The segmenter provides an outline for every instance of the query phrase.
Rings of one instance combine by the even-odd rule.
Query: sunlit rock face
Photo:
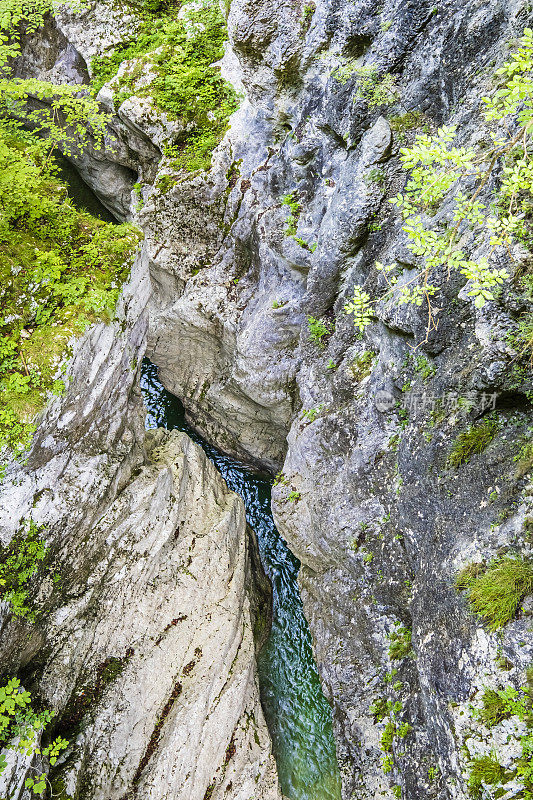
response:
[[[418,267],[389,201],[404,185],[398,149],[443,123],[458,125],[459,144],[478,144],[486,136],[479,123],[480,97],[494,89],[493,72],[506,56],[508,44],[532,21],[527,2],[387,2],[378,10],[372,2],[263,3],[232,0],[228,18],[229,47],[221,69],[246,94],[208,173],[174,173],[170,160],[161,159],[157,178],[143,188],[144,205],[134,213],[146,234],[146,256],[152,284],[148,349],[165,385],[182,399],[194,424],[221,447],[250,462],[284,472],[273,497],[277,524],[302,563],[300,579],[324,687],[332,702],[345,799],[380,800],[392,797],[466,800],[470,760],[494,747],[494,736],[471,714],[470,703],[479,705],[483,686],[521,685],[533,656],[528,601],[500,634],[490,632],[469,612],[464,596],[453,587],[456,573],[471,561],[486,562],[505,552],[531,555],[529,481],[514,461],[531,425],[531,376],[512,373],[517,355],[507,339],[519,310],[508,294],[476,310],[460,276],[436,276],[442,288],[437,307],[437,325],[428,329],[427,308],[382,303],[362,339],[343,309],[356,284],[378,289],[375,261],[402,264],[406,282]],[[453,469],[447,460],[457,436],[494,410],[499,431],[486,449]],[[362,99],[355,67],[374,63],[381,76],[393,75],[396,95],[375,106]],[[398,704],[394,725],[405,726],[388,747],[382,740],[388,718],[369,710],[376,700]],[[412,646],[397,660],[391,646],[400,627],[412,633]],[[330,332],[317,342],[311,336],[307,317],[321,318]],[[505,796],[514,790],[510,777]]]

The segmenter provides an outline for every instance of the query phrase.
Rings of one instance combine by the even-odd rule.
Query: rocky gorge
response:
[[[113,321],[92,326],[76,343],[67,366],[67,391],[42,412],[27,460],[10,464],[1,487],[0,536],[5,546],[29,518],[42,528],[60,578],[41,582],[35,600],[47,613],[34,624],[18,619],[2,604],[0,655],[3,674],[19,674],[56,713],[56,727],[71,743],[49,774],[53,793],[72,798],[273,798],[282,796],[258,687],[256,656],[266,636],[257,634],[257,621],[269,616],[271,600],[243,505],[185,433],[145,430],[138,375],[146,352],[166,389],[182,401],[190,426],[216,447],[254,469],[275,474],[271,506],[277,528],[301,564],[298,579],[323,691],[330,704],[343,800],[531,798],[533,749],[527,705],[533,659],[532,615],[531,362],[517,335],[533,303],[517,284],[531,272],[530,252],[523,242],[499,257],[512,279],[482,306],[475,303],[464,275],[436,270],[440,292],[433,305],[390,302],[374,264],[400,264],[399,285],[412,281],[422,262],[410,246],[402,219],[390,202],[406,184],[400,149],[453,124],[460,146],[486,148],[490,136],[480,117],[481,98],[495,91],[494,75],[533,18],[529,2],[387,0],[379,7],[365,0],[318,0],[314,2],[232,0],[222,7],[229,37],[217,68],[239,97],[227,129],[204,168],[183,168],[187,124],[154,101],[157,67],[143,53],[124,58],[96,96],[109,115],[107,147],[69,156],[82,177],[116,218],[133,220],[145,235]],[[141,36],[143,20],[139,5],[91,0],[77,8],[60,8],[25,39],[13,73],[88,88],[100,59]],[[493,581],[514,566],[526,565],[522,584],[513,572],[516,603],[501,624],[468,601],[483,574]],[[10,752],[4,791],[9,797],[28,798],[26,761]],[[368,325],[357,327],[345,308],[359,286],[377,298]],[[450,196],[433,210],[443,226],[453,214]],[[501,169],[482,188],[488,204],[502,176]],[[182,20],[187,9],[178,4],[165,10]],[[508,595],[495,592],[492,603],[502,606]],[[309,800],[334,796],[309,791]]]

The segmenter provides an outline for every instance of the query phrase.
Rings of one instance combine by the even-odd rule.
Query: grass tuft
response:
[[[496,421],[487,419],[477,425],[471,427],[459,435],[455,441],[447,460],[447,466],[456,467],[466,463],[470,460],[471,456],[483,452],[494,438],[498,429],[498,425]]]
[[[468,786],[471,797],[476,798],[481,798],[483,784],[492,785],[496,785],[502,782],[505,770],[493,756],[486,755],[474,760],[472,764]]]
[[[490,630],[497,630],[514,618],[521,602],[525,596],[533,593],[533,566],[530,561],[521,557],[505,556],[493,561],[485,568],[478,564],[470,565],[459,574],[455,584],[458,589],[466,591],[472,611],[480,615],[486,622]]]

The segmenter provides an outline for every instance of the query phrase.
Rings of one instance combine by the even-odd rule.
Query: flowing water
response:
[[[186,422],[180,401],[164,389],[157,377],[157,368],[145,359],[143,363],[141,385],[147,411],[146,428],[162,427],[184,431],[201,446],[225,479],[229,487],[243,498],[249,523],[257,535],[263,566],[273,585],[273,620],[271,633],[259,656],[258,667],[261,699],[271,736],[283,795],[292,800],[340,800],[340,780],[332,729],[331,710],[321,690],[317,669],[313,656],[310,632],[304,615],[297,582],[299,563],[275,528],[271,511],[271,482],[269,478],[249,471],[236,460],[223,454],[203,441]],[[70,197],[76,205],[107,221],[116,221],[67,161],[58,157],[61,169],[61,178],[67,183]]]
[[[186,423],[182,404],[162,386],[157,377],[157,368],[146,359],[143,363],[141,386],[147,411],[146,428],[162,427],[184,431],[202,447],[224,478],[229,487],[243,498],[249,523],[257,535],[263,566],[273,585],[273,620],[271,633],[259,656],[258,667],[261,699],[272,740],[282,791],[291,800],[340,800],[340,781],[332,729],[331,710],[322,692],[312,651],[311,636],[303,611],[297,580],[299,563],[275,528],[271,511],[271,481],[250,471],[235,459],[223,454],[208,444]]]

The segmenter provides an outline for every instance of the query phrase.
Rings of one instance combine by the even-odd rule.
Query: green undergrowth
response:
[[[56,176],[56,169],[46,143],[12,126],[2,125],[0,133],[0,451],[7,447],[18,455],[30,444],[35,416],[53,394],[60,394],[65,387],[59,377],[59,366],[69,349],[69,342],[92,322],[112,317],[122,283],[127,277],[140,234],[133,226],[106,223],[74,208],[68,198],[66,189]]]
[[[481,708],[472,708],[472,715],[480,720],[488,729],[496,728],[504,721],[514,718],[525,725],[525,732],[516,732],[517,748],[511,764],[507,762],[505,767],[497,761],[499,756],[497,748],[490,753],[473,758],[469,763],[468,786],[470,796],[476,800],[486,797],[486,787],[491,787],[490,797],[507,797],[506,788],[512,782],[520,787],[517,794],[514,788],[513,797],[523,800],[533,800],[533,722],[531,686],[522,686],[519,690],[511,685],[500,689],[486,688],[481,699],[482,704]],[[507,731],[505,739],[509,743],[511,734]]]
[[[514,618],[524,597],[533,593],[533,563],[526,558],[515,556],[504,556],[494,560],[486,566],[477,563],[469,565],[458,574],[455,584],[457,589],[465,591],[472,611],[480,615],[486,623],[490,630],[497,630]]]
[[[41,529],[31,520],[24,522],[20,529],[7,546],[0,545],[0,600],[10,603],[12,612],[16,616],[25,617],[34,622],[36,616],[29,600],[29,583],[43,565],[47,552],[45,545],[40,535]]]
[[[528,687],[524,687],[519,691],[512,686],[508,686],[503,689],[495,689],[489,688],[485,689],[482,698],[482,707],[475,713],[488,728],[493,727],[502,721],[516,715],[523,720],[527,719],[530,724],[533,723],[533,718],[531,712],[531,693]]]
[[[95,95],[104,84],[114,78],[124,62],[129,62],[116,82],[115,102],[117,106],[130,96],[150,97],[154,107],[183,123],[183,130],[176,141],[166,146],[164,154],[172,158],[174,168],[192,171],[209,168],[213,151],[224,136],[230,116],[238,107],[238,98],[232,86],[221,77],[219,69],[212,65],[222,58],[227,35],[225,22],[216,0],[203,0],[197,4],[191,4],[178,16],[181,3],[177,2],[164,6],[157,4],[154,12],[146,3],[141,14],[140,28],[131,39],[118,45],[111,54],[94,57],[92,64],[93,78],[92,91]],[[152,75],[151,81],[146,80],[146,75]]]

